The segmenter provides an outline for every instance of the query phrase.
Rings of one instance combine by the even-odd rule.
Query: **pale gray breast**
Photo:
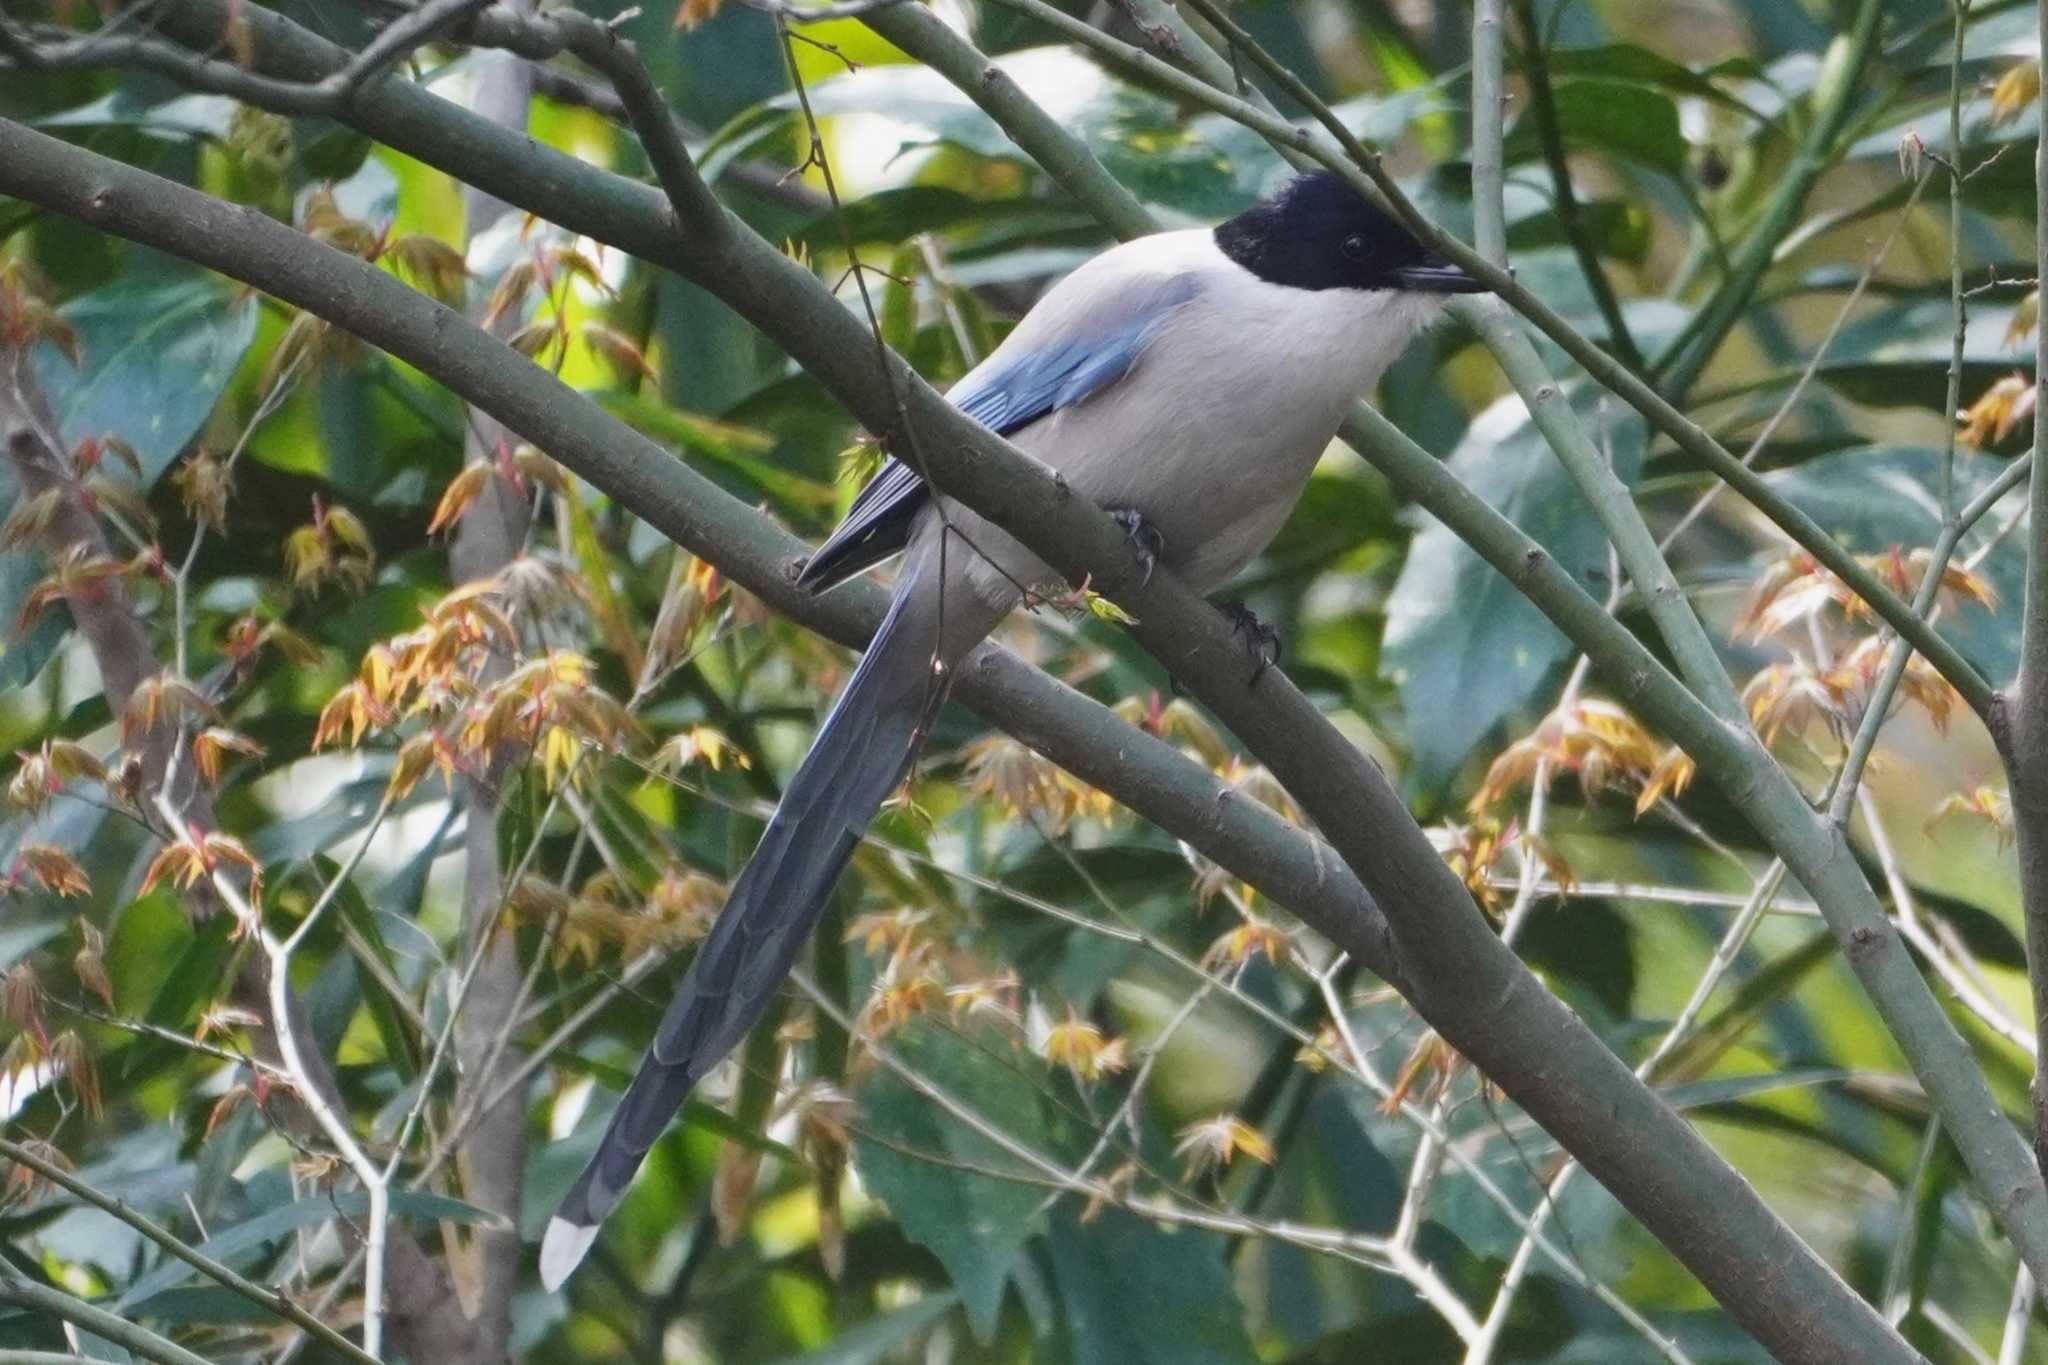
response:
[[[1286,290],[1246,282],[1240,272],[1217,272],[1153,339],[1121,382],[1018,433],[1017,443],[1061,472],[1082,492],[1106,507],[1132,507],[1145,514],[1165,539],[1164,562],[1200,591],[1218,586],[1256,556],[1280,529],[1351,400],[1365,391],[1384,366],[1388,343],[1372,337],[1371,312],[1355,292]]]

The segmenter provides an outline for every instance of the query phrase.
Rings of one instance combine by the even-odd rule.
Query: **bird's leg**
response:
[[[1254,661],[1251,683],[1256,684],[1266,670],[1280,662],[1282,647],[1277,630],[1261,621],[1241,599],[1228,599],[1217,603],[1217,607],[1231,624],[1233,632],[1243,638],[1248,653]]]
[[[1164,538],[1161,532],[1155,527],[1135,508],[1110,509],[1110,516],[1125,532],[1141,574],[1141,584],[1148,584],[1159,557],[1164,551]]]

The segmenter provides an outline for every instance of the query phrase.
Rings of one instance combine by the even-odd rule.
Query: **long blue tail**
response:
[[[603,1219],[623,1196],[638,1168],[696,1083],[739,1043],[764,1013],[808,937],[862,833],[903,776],[944,689],[932,666],[937,637],[929,608],[912,589],[916,574],[908,571],[873,642],[826,718],[659,1025],[654,1044],[618,1107],[592,1160],[564,1198],[544,1237],[539,1269],[550,1291],[561,1283],[585,1254]]]

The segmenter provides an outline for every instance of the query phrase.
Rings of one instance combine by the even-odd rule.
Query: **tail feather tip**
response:
[[[539,1269],[544,1288],[551,1293],[557,1291],[582,1260],[599,1232],[598,1224],[581,1225],[558,1216],[550,1220],[542,1241]]]

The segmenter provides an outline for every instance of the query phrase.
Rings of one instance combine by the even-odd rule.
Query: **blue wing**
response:
[[[1010,436],[1052,412],[1074,406],[1124,377],[1172,310],[1192,297],[1198,286],[1191,276],[1173,276],[1161,281],[1113,318],[1084,319],[1072,329],[1062,326],[1077,310],[1063,306],[1056,289],[998,349],[947,394],[951,402],[999,435]],[[913,521],[930,496],[922,478],[903,461],[892,456],[855,498],[842,522],[804,565],[797,583],[813,590],[826,589],[904,549]],[[1048,332],[1067,331],[1064,340],[1043,335]]]

